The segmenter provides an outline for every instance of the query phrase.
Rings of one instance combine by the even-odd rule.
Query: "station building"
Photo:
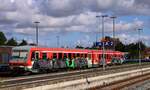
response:
[[[12,46],[0,46],[0,69],[1,69],[6,66],[8,66],[10,58],[11,58],[12,52]]]
[[[146,59],[150,59],[150,48],[148,48],[144,50],[144,58]]]

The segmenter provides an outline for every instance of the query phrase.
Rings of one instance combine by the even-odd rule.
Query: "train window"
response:
[[[80,54],[80,57],[83,57],[83,54]]]
[[[59,60],[62,59],[62,53],[60,53],[59,52],[58,57]]]
[[[108,59],[111,59],[109,53],[107,56]]]
[[[35,55],[35,59],[39,59],[39,53],[36,53]]]
[[[99,59],[101,59],[102,55],[100,53],[99,55]]]
[[[80,54],[82,55],[80,56],[84,58],[84,54]]]
[[[57,58],[57,53],[53,53],[53,58],[57,59],[55,58]]]
[[[31,60],[34,60],[35,58],[35,52],[32,52],[31,56]]]
[[[63,56],[64,59],[67,58],[67,53],[64,53],[64,58]]]
[[[45,59],[46,61],[47,57],[47,53],[42,53],[42,59]]]
[[[87,56],[87,54],[85,54],[85,59]]]
[[[71,59],[71,53],[69,53],[68,56],[69,59]]]
[[[91,54],[88,54],[88,58],[91,59]]]
[[[12,58],[15,59],[19,59],[17,58],[25,60],[26,59],[28,54],[28,50],[13,50],[12,53]]]
[[[77,57],[77,53],[75,53],[75,57]]]
[[[80,54],[78,53],[75,55],[78,57],[80,57]]]
[[[75,54],[73,52],[72,57],[73,58],[75,58]]]

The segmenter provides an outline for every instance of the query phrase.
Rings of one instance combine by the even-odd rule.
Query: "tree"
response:
[[[13,46],[17,46],[17,42],[18,41],[14,40],[14,38],[12,38],[8,40],[6,44],[6,45]]]
[[[99,49],[101,47],[97,46],[96,47],[96,42],[93,42],[93,45],[88,49]]]
[[[78,45],[74,48],[83,49],[84,49],[84,47],[80,45]]]
[[[121,42],[117,42],[115,48],[115,50],[124,52],[125,50],[125,45]]]
[[[136,60],[139,56],[139,42],[135,43],[132,43],[128,45],[127,45],[125,50],[127,51],[125,52],[129,52],[129,58],[135,59],[136,57]],[[142,53],[144,53],[145,48],[146,50],[146,45],[144,43],[140,42],[141,49],[140,47],[141,54]],[[142,56],[143,56],[143,55],[142,54]]]
[[[28,44],[26,40],[22,40],[22,41],[19,45],[19,46],[23,46]]]
[[[7,39],[2,31],[1,33],[0,31],[0,45],[5,45],[5,43],[7,40]]]

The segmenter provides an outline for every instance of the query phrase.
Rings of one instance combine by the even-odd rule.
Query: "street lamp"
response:
[[[38,47],[38,24],[41,22],[36,21],[34,22],[36,26],[36,44]]]
[[[105,46],[103,40],[102,42],[102,60],[103,64],[102,62],[103,66],[103,70],[105,70],[105,53],[104,55],[105,51]],[[103,15],[99,16],[96,16],[97,18],[102,17],[102,39],[106,38],[104,36],[104,18],[109,16],[107,15]]]
[[[113,24],[113,48],[115,52],[115,44],[116,46],[115,41],[115,19],[118,17],[113,16],[109,18],[112,18]]]
[[[141,65],[141,45],[140,42],[141,44],[141,39],[140,35],[141,33],[140,32],[144,29],[138,29],[139,42],[138,47],[139,45],[139,65]]]

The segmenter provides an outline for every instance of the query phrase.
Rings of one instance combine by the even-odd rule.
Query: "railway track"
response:
[[[35,75],[33,77],[33,75],[29,77],[25,76],[27,77],[21,77],[12,79],[4,80],[0,81],[0,89],[4,90],[8,90],[8,88],[12,90],[17,90],[17,89],[19,90],[25,88],[29,88],[37,86],[52,84],[60,82],[67,81],[75,80],[83,78],[87,79],[87,84],[88,82],[88,78],[91,77],[102,75],[104,75],[114,73],[125,71],[137,69],[148,67],[150,66],[150,63],[144,63],[140,66],[137,64],[130,64],[119,66],[107,67],[105,71],[101,68],[97,68],[85,70],[74,71],[62,73],[53,73],[49,74]]]
[[[108,84],[102,85],[104,86],[99,86],[88,89],[89,90],[128,90],[127,86],[128,87],[131,85],[142,82],[146,80],[150,80],[150,74],[149,73],[147,74],[138,76],[130,78],[123,80],[122,80]]]

